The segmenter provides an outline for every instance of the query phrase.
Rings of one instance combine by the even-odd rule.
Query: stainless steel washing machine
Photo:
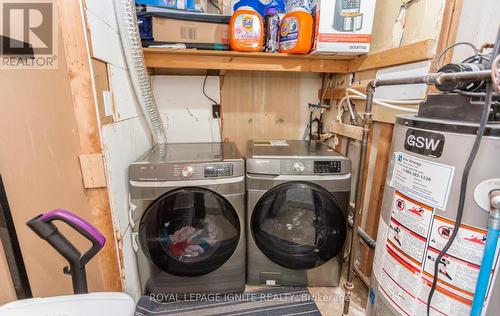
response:
[[[132,237],[136,253],[141,284],[144,294],[160,293],[179,296],[196,293],[226,293],[243,291],[245,284],[245,239],[244,210],[245,192],[244,161],[234,143],[160,144],[129,166],[131,219],[134,224]]]
[[[247,283],[254,284],[304,286],[339,286],[343,251],[346,234],[346,218],[351,186],[351,171],[350,160],[320,142],[263,140],[249,142],[246,165],[247,203],[247,225],[248,230],[247,245]]]

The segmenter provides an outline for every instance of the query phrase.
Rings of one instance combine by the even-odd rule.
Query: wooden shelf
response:
[[[327,73],[347,73],[420,61],[434,58],[434,49],[435,45],[433,40],[426,40],[401,47],[360,56],[330,55],[299,55],[276,53],[266,53],[260,52],[252,53],[242,52],[184,49],[143,48],[145,61],[148,68],[179,69],[239,70],[256,71],[308,72]]]
[[[348,60],[349,56],[340,56],[336,57],[331,55],[326,56],[314,55],[296,55],[277,53],[266,53],[260,52],[252,53],[228,51],[194,50],[190,49],[176,50],[157,48],[143,48],[146,64],[148,68],[167,68],[192,69],[244,70],[265,71],[306,72],[325,72],[340,73],[347,72],[348,68]]]

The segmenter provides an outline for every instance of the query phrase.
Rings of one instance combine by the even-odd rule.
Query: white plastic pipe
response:
[[[392,104],[407,105],[414,105],[422,101],[423,100],[418,99],[414,100],[395,100],[389,99],[375,98],[379,101]],[[347,88],[346,91],[364,98],[366,99],[367,95],[363,93],[351,88]]]

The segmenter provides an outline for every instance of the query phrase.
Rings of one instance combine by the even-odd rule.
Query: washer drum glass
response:
[[[346,235],[346,221],[343,213],[334,197],[325,189],[312,183],[300,182],[290,182],[275,187],[266,193],[256,204],[251,220],[251,228],[254,240],[261,251],[271,260],[280,265],[291,269],[302,270],[314,268],[326,262],[337,255],[342,249]]]
[[[189,188],[177,189],[164,194],[153,203],[146,211],[140,222],[139,234],[142,248],[149,260],[162,270],[168,273],[179,276],[197,276],[209,273],[224,264],[231,256],[237,247],[240,236],[240,225],[236,211],[224,197],[212,191],[202,188]]]

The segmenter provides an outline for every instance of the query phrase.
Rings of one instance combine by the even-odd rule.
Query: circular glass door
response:
[[[225,263],[232,255],[238,244],[240,233],[240,227],[237,213],[229,202],[219,194],[203,188],[181,188],[166,193],[159,198],[147,209],[140,222],[139,233],[142,248],[151,262],[164,271],[177,276],[198,276],[211,272]]]
[[[299,270],[310,269],[321,265],[337,255],[342,249],[346,235],[346,220],[334,197],[325,189],[312,183],[300,182],[290,182],[275,187],[262,196],[255,206],[251,219],[251,228],[254,240],[259,248],[269,259],[282,266],[292,269]]]

